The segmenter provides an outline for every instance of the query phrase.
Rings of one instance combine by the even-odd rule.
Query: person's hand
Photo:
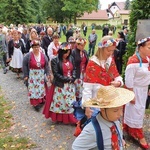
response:
[[[24,81],[28,80],[28,77],[26,77],[25,76]]]
[[[89,108],[91,107],[86,107],[85,110],[85,114],[89,120],[89,118],[91,118],[93,112],[94,111]]]
[[[115,87],[120,87],[121,86],[121,82],[119,81],[112,81],[111,84],[112,85]]]
[[[150,96],[150,88],[148,91],[148,96]]]
[[[13,59],[11,58],[9,58],[5,61],[8,62],[9,62]]]
[[[134,99],[131,101],[130,102],[131,104],[135,104],[135,96]]]

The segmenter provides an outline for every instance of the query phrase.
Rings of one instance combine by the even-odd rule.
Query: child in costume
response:
[[[123,139],[122,131],[119,120],[122,115],[123,111],[123,105],[129,102],[134,99],[134,93],[131,91],[127,89],[111,86],[102,86],[102,87],[98,89],[97,96],[95,98],[84,101],[83,105],[86,107],[91,107],[100,108],[100,113],[95,117],[91,119],[95,118],[97,120],[98,124],[99,127],[95,126],[92,121],[84,127],[81,133],[75,140],[73,143],[72,148],[74,150],[86,150],[90,149],[95,150],[99,149],[100,150],[122,150],[124,146],[125,143]],[[100,128],[100,131],[98,132],[97,128]]]

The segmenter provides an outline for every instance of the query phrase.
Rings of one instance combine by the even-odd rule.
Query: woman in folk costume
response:
[[[23,42],[19,39],[19,34],[17,30],[13,30],[12,33],[13,39],[9,41],[8,46],[8,47],[9,60],[11,60],[10,63],[10,68],[11,66],[14,70],[15,71],[17,72],[17,78],[21,77],[19,76],[22,68],[23,54],[26,52],[25,49]]]
[[[40,108],[45,101],[45,87],[44,76],[46,75],[48,79],[50,74],[49,75],[50,70],[49,68],[48,61],[47,57],[41,52],[40,51],[40,42],[35,40],[31,42],[31,46],[33,50],[34,51],[32,51],[25,55],[23,62],[23,69],[24,79],[28,84],[28,96],[30,100],[30,104],[34,107],[36,111],[39,111]]]
[[[69,43],[65,42],[60,45],[60,46],[57,57],[51,60],[51,64],[52,72],[54,76],[54,77],[51,88],[50,86],[50,90],[49,96],[50,97],[46,96],[46,101],[43,113],[44,114],[46,118],[50,118],[55,122],[61,122],[65,124],[75,124],[77,121],[74,116],[73,113],[74,111],[72,103],[76,100],[75,93],[75,87],[74,82],[76,78],[76,70],[73,57],[70,55],[71,51],[71,47]]]
[[[32,28],[29,34],[29,38],[27,40],[26,47],[26,51],[29,52],[31,47],[31,41],[36,40],[40,40],[40,39],[37,32],[34,28]]]
[[[48,53],[47,51],[50,62],[51,61],[53,57],[54,59],[57,55],[58,50],[60,45],[59,39],[60,39],[59,35],[56,33],[54,33],[52,37],[53,41],[53,43],[52,41],[48,47]]]
[[[98,49],[96,53],[89,59],[86,69],[83,85],[82,100],[82,104],[85,100],[90,99],[96,96],[97,89],[103,85],[104,86],[112,85],[116,87],[119,87],[123,85],[122,77],[120,76],[116,67],[116,65],[113,58],[112,59],[112,54],[113,54],[116,47],[116,41],[110,36],[104,36],[101,40],[101,41],[98,45]],[[92,117],[90,116],[96,116],[99,111],[99,109],[89,108],[85,108],[85,113],[88,118]]]
[[[72,49],[72,56],[74,57],[76,69],[77,71],[77,79],[75,80],[76,92],[76,101],[74,105],[75,111],[76,112],[74,112],[77,119],[80,120],[84,115],[84,111],[81,107],[81,103],[83,87],[83,81],[86,68],[88,62],[88,58],[87,51],[83,48],[85,48],[85,39],[84,39],[80,37],[81,38],[77,38],[76,43],[76,47],[73,51]]]
[[[138,141],[142,148],[147,149],[149,148],[149,145],[148,145],[144,136],[143,129],[143,121],[145,112],[145,108],[148,90],[148,86],[150,83],[150,68],[149,64],[150,60],[149,60],[148,56],[150,56],[150,37],[149,37],[138,41],[137,49],[134,55],[129,58],[127,66],[125,72],[125,84],[127,88],[135,92],[135,99],[131,102],[125,106],[124,121],[124,130],[135,139],[138,140]]]

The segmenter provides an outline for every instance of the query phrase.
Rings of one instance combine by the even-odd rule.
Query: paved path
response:
[[[14,119],[14,124],[11,131],[13,135],[18,136],[25,137],[29,137],[32,141],[36,143],[37,147],[32,150],[71,150],[71,145],[75,137],[73,135],[73,131],[74,133],[75,126],[59,124],[52,123],[49,119],[45,119],[41,112],[35,112],[31,106],[30,107],[29,101],[27,97],[27,90],[23,83],[23,80],[19,79],[16,78],[16,74],[10,71],[5,75],[3,73],[1,69],[0,72],[0,85],[2,89],[2,90],[5,94],[5,98],[7,98],[7,100],[13,107],[11,111],[12,114]],[[147,139],[148,139],[150,143],[150,115],[149,117],[145,119],[144,127]],[[127,146],[128,144],[127,150],[140,150],[140,149],[137,145],[127,141]]]

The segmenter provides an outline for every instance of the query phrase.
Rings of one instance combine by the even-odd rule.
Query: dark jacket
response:
[[[10,40],[8,44],[8,50],[9,58],[11,58],[13,54],[14,50],[14,41],[12,40]],[[21,50],[23,54],[26,53],[26,50],[22,41],[20,40],[19,39],[19,44],[17,45],[20,45],[21,49]]]
[[[69,37],[72,36],[73,36],[73,30],[71,29],[69,29],[66,34],[66,41],[68,42]]]
[[[75,61],[76,71],[77,69],[76,73],[77,71],[77,78],[80,78],[80,72],[81,74],[80,70],[81,72],[80,67],[81,61],[80,50],[78,49],[74,49],[73,51],[72,49],[72,54],[71,54],[73,57]],[[86,61],[86,66],[88,62],[88,58],[87,51],[85,50],[83,50],[84,55],[85,53]]]
[[[70,55],[69,60],[73,65],[73,69],[72,78],[71,78],[64,76],[63,75],[62,61],[58,59],[58,57],[55,58],[51,60],[51,64],[52,72],[54,77],[53,82],[54,85],[62,88],[64,85],[64,83],[74,82],[76,78],[76,70],[74,60],[72,56],[71,57]]]
[[[52,38],[49,38],[48,35],[45,35],[42,40],[42,45],[41,46],[45,51],[46,56],[48,56],[47,51],[49,44],[53,41]]]

